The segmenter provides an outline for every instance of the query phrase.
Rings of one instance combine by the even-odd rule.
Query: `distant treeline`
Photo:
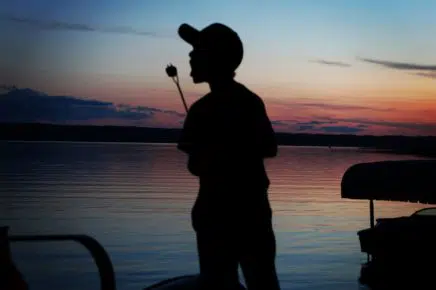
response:
[[[44,141],[78,141],[101,142],[136,142],[159,143],[172,143],[177,142],[181,129],[152,128],[142,127],[112,126],[59,125],[50,124],[32,123],[0,123],[0,140]],[[310,146],[357,147],[379,150],[387,150],[395,153],[420,155],[436,157],[436,136],[415,137],[403,136],[364,136],[340,134],[340,135],[330,134],[305,134],[277,133],[277,140],[280,145]]]

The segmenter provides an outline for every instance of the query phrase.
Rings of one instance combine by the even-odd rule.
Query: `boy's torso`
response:
[[[200,162],[205,161],[203,156],[206,155],[209,160],[213,160],[210,165],[211,167],[209,174],[200,175],[201,183],[226,183],[230,184],[239,183],[257,183],[262,187],[268,187],[269,181],[264,166],[263,158],[246,157],[246,151],[250,150],[252,145],[250,141],[254,132],[253,122],[257,118],[256,114],[257,110],[258,102],[262,102],[258,96],[239,83],[235,83],[235,85],[229,90],[220,94],[209,93],[199,100],[193,106],[195,117],[195,141],[198,145],[200,149],[204,148],[205,152],[196,156],[191,156],[191,162]]]

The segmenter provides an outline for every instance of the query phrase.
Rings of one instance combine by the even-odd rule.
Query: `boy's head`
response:
[[[210,82],[216,79],[229,78],[233,78],[235,71],[241,63],[243,56],[243,44],[237,33],[230,28],[220,23],[213,23],[200,31],[187,24],[182,24],[179,28],[178,32],[181,38],[194,47],[190,54],[191,77],[193,78],[194,83]]]

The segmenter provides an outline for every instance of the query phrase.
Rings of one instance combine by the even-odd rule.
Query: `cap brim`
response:
[[[198,41],[199,35],[199,31],[193,27],[188,24],[184,23],[179,27],[178,32],[179,36],[186,42],[194,46],[194,44]]]

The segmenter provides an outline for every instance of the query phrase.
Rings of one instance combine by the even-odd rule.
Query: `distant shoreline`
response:
[[[88,143],[97,144],[139,144],[152,145],[173,146],[177,146],[177,142],[170,142],[166,143],[162,142],[138,142],[108,141],[80,141],[60,140],[62,141],[56,140],[18,140],[20,139],[14,140],[7,140],[0,138],[0,142],[21,143],[73,143],[84,144]],[[333,149],[344,148],[355,148],[356,150],[360,150],[360,147],[350,146],[334,146],[312,145],[285,145],[279,144],[279,146],[286,147],[312,147],[329,149],[329,148]]]
[[[177,143],[181,129],[116,126],[63,125],[36,123],[0,123],[0,140],[5,141],[64,141],[87,142],[112,142],[135,143],[165,143],[170,144]],[[407,154],[428,157],[436,157],[436,136],[421,136],[417,137],[405,136],[381,136],[341,134],[318,134],[276,133],[277,140],[279,145],[304,146],[337,147],[356,147],[368,152],[381,152],[395,154]]]
[[[106,144],[144,144],[155,145],[172,146],[176,147],[177,142],[171,142],[167,143],[161,142],[134,142],[112,141],[77,141],[61,140],[63,141],[55,140],[8,140],[0,139],[0,143],[3,142],[20,143],[24,142],[33,143],[83,143]],[[287,145],[279,144],[279,146],[286,147],[307,147],[332,148],[355,148],[357,152],[374,153],[382,153],[398,155],[414,155],[419,157],[423,157],[436,158],[436,154],[429,154],[404,152],[396,152],[395,150],[383,149],[377,149],[360,147],[352,146],[335,146],[313,145]]]

